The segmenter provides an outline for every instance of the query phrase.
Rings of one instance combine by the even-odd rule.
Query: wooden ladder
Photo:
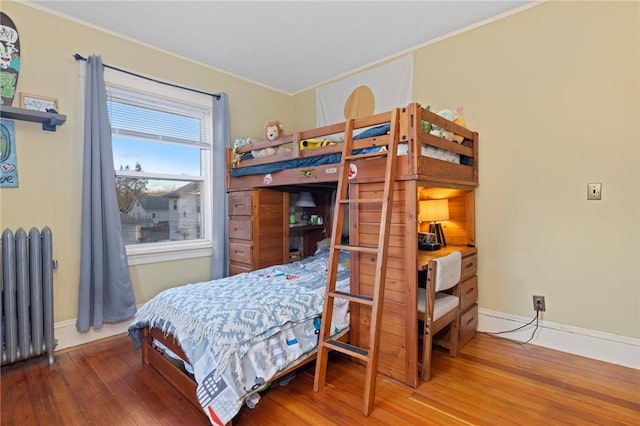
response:
[[[399,129],[399,109],[394,109],[391,114],[390,130],[387,151],[353,154],[353,136],[354,120],[348,120],[346,124],[345,135],[336,200],[327,274],[327,280],[314,381],[314,391],[318,392],[325,387],[329,351],[334,350],[356,358],[366,364],[363,413],[368,416],[373,409],[375,394],[383,299],[385,283],[393,199]],[[363,348],[339,341],[331,338],[331,325],[335,299],[345,299],[352,303],[371,307],[371,316],[368,348]],[[336,291],[336,281],[340,250],[376,255],[376,263],[373,296]],[[345,245],[341,244],[345,208],[350,205],[366,204],[381,205],[380,227],[377,246]],[[386,164],[384,174],[378,181],[384,181],[382,199],[367,199],[347,198],[352,161],[386,157]],[[361,168],[367,164],[360,161]]]

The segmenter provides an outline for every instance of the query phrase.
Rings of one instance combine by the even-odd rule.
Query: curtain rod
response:
[[[215,97],[218,101],[222,96],[219,94],[210,93],[191,88],[159,80],[153,78],[138,74],[119,68],[109,65],[103,63],[103,67],[104,67],[124,73],[145,79],[151,81],[162,84],[194,92]],[[77,53],[72,56],[77,60],[87,61],[87,58],[84,57]]]

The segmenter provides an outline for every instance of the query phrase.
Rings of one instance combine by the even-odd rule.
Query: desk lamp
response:
[[[315,208],[316,204],[310,192],[301,192],[298,197],[295,203],[295,207],[301,207],[303,212],[301,219],[304,221],[309,221],[309,216],[305,209],[306,208]]]
[[[425,200],[419,202],[420,220],[431,222],[429,226],[429,232],[436,234],[436,242],[440,244],[443,248],[447,245],[441,224],[437,221],[449,220],[449,207],[447,199],[442,199],[440,200]]]

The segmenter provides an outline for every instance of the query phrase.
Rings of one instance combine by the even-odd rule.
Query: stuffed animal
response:
[[[443,138],[449,141],[454,141],[454,136],[453,132],[443,129],[439,126],[433,123],[432,124],[432,129],[429,134]],[[437,112],[436,114],[450,121],[454,121],[455,117],[455,113],[451,110],[445,109]]]
[[[245,140],[241,139],[236,139],[233,145],[233,151],[232,149],[233,155],[233,159],[232,163],[234,166],[239,164],[243,154],[237,152],[237,149],[245,144]]]
[[[269,147],[258,150],[252,150],[251,152],[254,158],[260,158],[276,154],[276,149],[272,147]]]
[[[267,140],[272,141],[284,136],[284,127],[281,122],[276,120],[277,121],[270,121],[265,124],[264,129],[265,136]],[[251,151],[255,158],[259,158],[276,154],[281,154],[293,151],[292,150],[292,143],[286,143],[288,144],[283,144],[276,147],[268,147],[258,151]]]
[[[462,112],[464,108],[460,105],[454,112],[454,123],[459,125],[463,127],[466,127],[466,122],[462,114]],[[464,141],[464,137],[460,135],[455,134],[453,138],[453,140],[460,144]]]
[[[284,128],[283,124],[279,121],[270,121],[265,124],[264,128],[265,136],[267,140],[272,141],[284,135]]]
[[[425,133],[430,133],[432,129],[432,124],[429,122],[425,120],[421,120],[421,131]],[[425,110],[430,111],[430,105],[426,105],[428,106],[424,107]]]
[[[320,138],[311,138],[300,141],[300,150],[308,149],[312,149],[335,144],[335,142],[328,139]]]

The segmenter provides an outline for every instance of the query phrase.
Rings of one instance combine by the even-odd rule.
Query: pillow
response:
[[[317,242],[317,250],[319,250],[325,247],[329,247],[331,244],[331,238],[329,237],[327,238],[326,238]]]

